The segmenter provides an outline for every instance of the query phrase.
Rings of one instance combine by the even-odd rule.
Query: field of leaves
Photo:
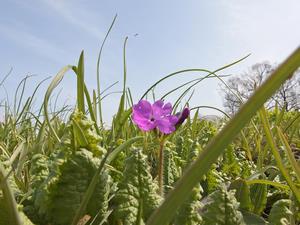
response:
[[[287,112],[277,107],[270,111],[264,109],[263,104],[300,65],[300,49],[296,50],[270,77],[243,106],[233,118],[225,113],[223,118],[214,121],[199,119],[198,108],[181,102],[186,90],[173,105],[156,102],[159,106],[147,105],[150,117],[140,106],[143,102],[135,103],[126,84],[126,63],[124,46],[124,83],[118,111],[113,117],[111,128],[104,128],[102,119],[101,93],[98,74],[98,89],[90,93],[84,82],[84,56],[82,52],[77,66],[66,66],[54,77],[45,94],[43,104],[37,114],[32,108],[32,103],[35,93],[24,102],[20,100],[13,109],[4,103],[5,111],[4,120],[0,122],[0,225],[17,225],[22,224],[51,225],[87,224],[138,225],[144,224],[155,225],[240,225],[245,224],[296,225],[300,223],[300,166],[299,162],[300,146],[300,111]],[[77,80],[77,103],[75,109],[68,113],[63,109],[51,113],[48,108],[52,93],[68,70],[72,70]],[[173,73],[163,78],[147,90],[142,99],[146,98],[154,87],[168,77],[190,71],[186,70]],[[221,69],[214,71],[197,70],[206,73],[206,77],[212,76],[221,79],[216,73]],[[22,81],[19,87],[25,89],[26,82]],[[192,81],[186,85],[194,85]]]

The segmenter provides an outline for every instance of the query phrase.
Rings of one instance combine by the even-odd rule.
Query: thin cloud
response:
[[[299,1],[294,0],[290,0],[288,5],[284,0],[268,1],[262,2],[260,1],[242,2],[234,0],[228,1],[223,0],[222,2],[224,15],[226,16],[227,20],[222,28],[224,34],[236,43],[236,47],[246,46],[250,51],[254,53],[251,58],[255,57],[257,61],[267,59],[273,61],[281,61],[296,48],[299,43],[300,33],[299,29],[295,29],[299,23],[300,17],[299,13],[300,7]]]
[[[23,47],[29,48],[30,52],[34,52],[40,55],[59,63],[61,62],[60,58],[70,58],[69,54],[65,51],[60,48],[59,48],[48,41],[37,36],[31,33],[17,29],[17,27],[13,26],[8,26],[1,24],[0,25],[0,31],[2,35],[3,36]]]
[[[69,23],[81,29],[86,32],[90,35],[98,39],[103,37],[104,34],[98,28],[98,27],[91,24],[91,21],[87,22],[83,20],[88,17],[91,13],[89,10],[89,12],[84,9],[85,8],[74,7],[74,4],[68,4],[64,1],[45,0],[41,1],[48,6],[67,21]]]

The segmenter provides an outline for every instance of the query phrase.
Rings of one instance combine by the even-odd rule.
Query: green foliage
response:
[[[291,210],[289,208],[291,204],[291,200],[287,199],[282,199],[275,202],[270,212],[269,219],[270,224],[275,225],[286,225],[291,224],[290,221],[290,217],[294,215],[293,214]]]
[[[77,110],[72,114],[72,115],[70,119],[73,123],[74,137],[75,135],[74,140],[78,140],[78,147],[86,148],[92,152],[94,156],[100,157],[104,155],[107,151],[103,147],[99,146],[99,142],[103,139],[98,135],[94,127],[94,122],[88,119],[87,118],[83,113]]]
[[[230,189],[236,190],[235,191],[235,196],[237,200],[240,204],[240,209],[246,210],[250,210],[252,207],[250,196],[250,191],[248,186],[245,180],[240,179],[233,181],[230,185]]]
[[[267,185],[265,184],[254,184],[250,189],[250,193],[251,201],[253,206],[253,210],[252,211],[257,214],[260,215],[261,213],[264,209],[266,205],[267,201]]]
[[[85,149],[79,149],[79,150],[71,152],[63,158],[59,153],[55,160],[60,162],[51,168],[49,176],[35,193],[35,205],[39,210],[39,214],[44,215],[46,220],[54,224],[62,225],[65,224],[70,224],[81,202],[83,196],[92,178],[96,171],[99,161],[94,158],[92,153]],[[88,206],[86,213],[94,217],[100,210],[100,219],[106,213],[108,205],[108,199],[110,179],[107,173],[103,173],[94,193],[92,199],[93,199]]]
[[[202,219],[198,211],[200,209],[201,205],[200,201],[201,197],[201,192],[203,192],[202,188],[199,183],[192,191],[189,196],[184,203],[180,207],[177,212],[174,219],[174,225],[179,225],[183,224],[190,225],[196,225],[201,223]],[[166,183],[165,184],[171,185],[178,179],[180,172],[180,167],[176,167],[176,163],[174,161],[174,157],[178,158],[176,152],[167,147],[165,150],[165,166],[164,175]],[[188,139],[188,147],[186,151],[187,155],[185,165],[189,165],[197,156],[199,152],[199,146],[198,142],[194,142],[190,139]]]
[[[277,70],[270,80],[258,91],[235,117],[229,120],[228,126],[226,117],[214,122],[198,118],[198,112],[172,134],[163,136],[155,130],[147,133],[141,132],[131,121],[131,108],[133,101],[130,91],[126,86],[126,68],[125,51],[126,39],[124,45],[123,57],[124,63],[123,89],[118,111],[113,120],[111,128],[103,127],[101,101],[106,95],[100,92],[99,79],[97,96],[94,89],[92,100],[84,81],[84,58],[82,53],[77,66],[66,66],[54,77],[47,90],[41,110],[37,113],[31,109],[32,95],[22,105],[23,89],[20,101],[15,100],[13,110],[4,102],[5,111],[4,120],[0,122],[0,163],[6,167],[0,178],[0,224],[19,224],[56,225],[75,224],[83,218],[90,218],[86,224],[141,225],[146,223],[150,225],[243,224],[251,225],[266,224],[296,224],[300,223],[299,212],[299,173],[296,160],[300,145],[299,112],[287,112],[276,107],[274,111],[263,111],[260,117],[253,115],[299,65],[300,50]],[[64,107],[58,110],[50,111],[51,95],[66,73],[71,68],[77,76],[77,106],[75,110]],[[152,90],[154,99],[157,99],[153,89],[162,81],[179,73],[192,72],[203,72],[208,73],[205,77],[189,82],[165,94],[163,98],[180,88],[192,83],[181,95],[175,103],[174,111],[189,104],[180,101],[195,84],[208,77],[215,77],[223,81],[216,73],[240,61],[238,61],[212,72],[204,69],[191,69],[174,72],[156,82],[145,94]],[[165,194],[158,195],[157,185],[158,151],[161,143],[165,143],[162,174]],[[24,87],[27,77],[17,89]],[[229,190],[222,187],[230,183]],[[134,143],[136,148],[128,148]]]
[[[9,212],[7,207],[3,198],[0,197],[0,225],[11,225],[16,224],[10,219],[9,215]],[[21,223],[23,225],[33,225],[33,224],[21,210],[21,208],[20,206],[19,212]]]
[[[174,158],[177,157],[176,152],[174,151],[169,147],[165,147],[164,150],[164,169],[163,173],[164,185],[165,186],[164,189],[166,193],[170,190],[175,182],[179,177],[181,172],[180,167],[177,167],[176,163]]]
[[[215,224],[222,225],[245,225],[242,214],[239,210],[239,204],[235,198],[235,192],[231,190],[232,191],[228,191],[223,188],[214,192],[209,196],[210,198],[209,202],[206,203],[202,210],[203,225],[217,225]]]
[[[234,147],[231,145],[229,145],[225,151],[223,158],[222,167],[222,172],[231,177],[231,178],[236,177],[241,173],[241,168],[236,155],[234,151]]]
[[[267,223],[264,219],[260,217],[255,214],[251,213],[247,211],[242,211],[243,216],[244,220],[247,225],[267,225]]]
[[[48,161],[48,157],[46,155],[38,153],[37,153],[32,156],[31,161],[30,173],[31,177],[31,187],[34,189],[39,188],[39,187],[49,175]]]
[[[190,225],[198,225],[202,223],[202,219],[199,213],[199,211],[201,207],[201,202],[200,202],[202,189],[200,185],[197,185],[192,191],[190,195],[184,203],[185,204],[182,204],[177,213],[174,220],[174,225],[183,225],[181,224]]]
[[[123,174],[123,178],[118,185],[118,190],[114,199],[114,206],[116,207],[113,213],[114,219],[119,225],[121,221],[125,225],[143,224],[148,218],[153,211],[153,210],[157,208],[161,200],[160,196],[157,193],[157,184],[153,180],[149,172],[149,167],[147,163],[147,158],[140,149],[132,148],[130,151],[129,155],[125,162],[125,169]]]
[[[212,167],[204,177],[203,182],[202,180],[201,184],[204,190],[204,195],[207,195],[213,192],[218,189],[220,185],[224,183],[224,179],[221,175],[221,174],[217,169],[217,165],[215,164],[213,164]]]

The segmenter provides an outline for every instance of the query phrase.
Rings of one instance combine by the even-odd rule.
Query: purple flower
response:
[[[177,123],[178,119],[175,115],[171,115],[172,110],[172,106],[170,103],[164,104],[163,100],[159,100],[155,102],[151,105],[148,101],[144,100],[140,100],[138,103],[133,106],[133,113],[132,117],[133,121],[141,130],[146,131],[152,130],[156,128],[158,128],[160,132],[164,133],[165,134],[169,134],[175,131],[175,124]]]
[[[176,124],[174,125],[177,126],[181,125],[190,114],[190,112],[189,108],[184,108],[182,112],[176,113],[176,115],[178,118],[178,120]]]

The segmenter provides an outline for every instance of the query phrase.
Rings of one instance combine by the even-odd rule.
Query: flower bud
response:
[[[182,112],[181,113],[177,113],[178,117],[178,120],[176,124],[174,125],[177,126],[181,125],[190,114],[190,112],[189,108],[184,108]]]

